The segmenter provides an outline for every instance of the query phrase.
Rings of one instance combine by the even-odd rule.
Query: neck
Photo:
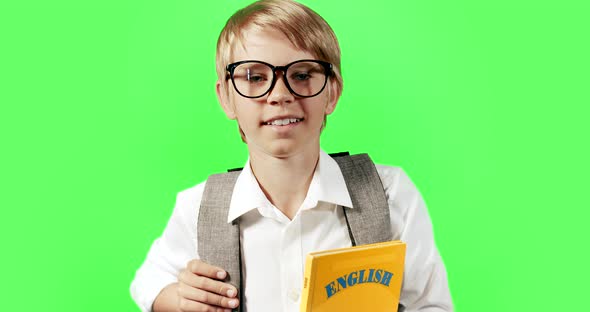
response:
[[[319,145],[318,148],[309,152],[303,153],[288,157],[280,158],[265,154],[250,152],[250,162],[251,168],[262,190],[271,203],[290,219],[293,219],[300,207],[307,194],[316,166],[319,160]]]

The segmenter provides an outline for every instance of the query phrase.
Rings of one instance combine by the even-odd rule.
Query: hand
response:
[[[193,259],[187,264],[186,268],[181,271],[178,277],[178,286],[177,290],[178,296],[178,304],[179,310],[183,312],[230,311],[238,306],[237,289],[231,284],[220,282],[226,278],[227,274],[223,269],[210,265],[197,259]]]

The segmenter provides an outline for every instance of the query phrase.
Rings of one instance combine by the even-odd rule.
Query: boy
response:
[[[335,110],[342,88],[339,45],[331,28],[321,17],[307,7],[289,0],[261,0],[237,12],[229,19],[220,36],[217,48],[217,97],[227,117],[237,120],[242,138],[248,147],[249,157],[244,168],[231,183],[230,192],[217,191],[212,178],[179,194],[173,214],[161,238],[156,240],[131,286],[132,296],[143,311],[229,311],[234,308],[251,311],[299,311],[299,306],[305,256],[312,251],[351,246],[355,243],[348,216],[365,208],[357,202],[356,190],[347,188],[350,184],[342,166],[319,148],[319,137],[327,116]],[[400,311],[452,311],[445,270],[433,241],[430,221],[423,200],[407,176],[398,168],[378,166],[375,172],[385,202],[385,237],[378,240],[400,239],[408,244]],[[231,237],[217,234],[217,225],[208,227],[208,200],[217,196],[227,198],[228,207],[212,207],[223,212],[219,227],[237,225],[237,241],[228,253],[236,256],[234,262],[239,264],[239,273],[208,263],[203,255],[226,251],[215,246],[225,244]],[[241,283],[230,283],[241,277]]]

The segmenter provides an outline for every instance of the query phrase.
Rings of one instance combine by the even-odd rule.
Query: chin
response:
[[[301,148],[297,148],[294,146],[288,146],[282,145],[284,146],[275,146],[268,149],[268,153],[274,157],[279,158],[287,158],[295,155],[301,152]]]
[[[298,144],[294,142],[272,142],[274,143],[263,145],[258,145],[248,144],[248,148],[250,152],[265,154],[272,157],[277,158],[287,158],[301,153],[305,151],[305,149],[310,147],[303,144]]]

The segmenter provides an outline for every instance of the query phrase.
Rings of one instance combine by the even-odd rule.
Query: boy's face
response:
[[[316,153],[319,148],[319,138],[324,116],[333,113],[339,96],[330,80],[323,91],[316,96],[308,98],[302,98],[292,94],[285,85],[283,74],[280,70],[277,74],[277,81],[269,93],[259,98],[246,98],[237,93],[233,87],[231,80],[227,84],[229,90],[224,90],[223,85],[219,80],[216,87],[218,98],[228,118],[237,120],[244,134],[250,153],[259,155],[263,154],[276,157],[288,157],[303,153]],[[283,66],[298,60],[309,59],[317,59],[310,53],[305,51],[297,50],[283,34],[277,31],[249,29],[244,34],[244,47],[238,44],[235,48],[233,62],[248,60],[262,61],[277,66]],[[268,124],[278,119],[295,119],[298,121],[284,125]]]

